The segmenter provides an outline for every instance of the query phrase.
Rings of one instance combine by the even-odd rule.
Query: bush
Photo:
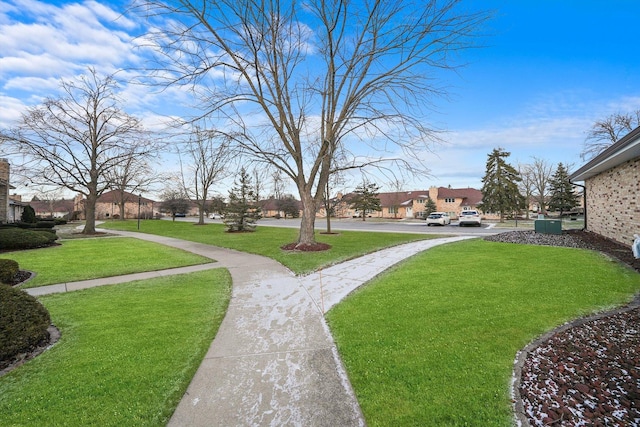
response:
[[[8,250],[31,249],[49,246],[53,244],[58,237],[53,233],[42,231],[35,231],[27,229],[15,228],[7,228],[5,229],[0,229],[0,250]]]
[[[52,229],[54,228],[56,224],[55,221],[51,220],[39,220],[41,221],[37,221],[35,225],[35,228],[48,229]]]
[[[0,283],[0,369],[6,365],[16,356],[22,353],[29,352],[49,338],[47,330],[50,324],[50,316],[46,308],[33,297],[23,291]]]
[[[6,284],[10,284],[12,282],[19,271],[19,265],[16,261],[8,259],[0,259],[0,283]]]
[[[23,211],[21,215],[21,221],[25,223],[34,223],[37,221],[35,211],[30,205],[26,205],[28,206],[25,206]]]

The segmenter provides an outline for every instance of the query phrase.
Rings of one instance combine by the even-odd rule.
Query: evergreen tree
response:
[[[364,182],[354,190],[355,195],[351,201],[351,208],[361,212],[363,221],[365,221],[366,213],[369,211],[382,211],[381,203],[378,197],[380,187],[374,183],[368,183]]]
[[[36,215],[35,211],[33,207],[29,205],[26,205],[21,215],[21,221],[25,223],[36,223],[37,221]]]
[[[254,231],[256,226],[256,222],[261,216],[261,211],[257,203],[251,177],[243,167],[237,181],[234,182],[234,186],[229,192],[229,202],[225,209],[225,214],[224,223],[228,232],[233,232]]]
[[[428,198],[425,204],[425,209],[424,214],[425,212],[425,218],[431,213],[436,211],[437,209],[436,203],[435,203],[431,197],[428,197]]]
[[[579,196],[574,191],[573,185],[569,180],[569,176],[568,171],[562,163],[559,163],[555,172],[551,178],[549,183],[550,189],[549,209],[553,211],[559,211],[561,216],[565,212],[571,211],[575,207],[579,205]]]
[[[483,212],[496,212],[500,214],[500,221],[502,222],[506,214],[520,211],[525,206],[525,201],[518,188],[518,183],[522,180],[518,172],[514,167],[507,163],[505,159],[511,155],[502,148],[496,148],[488,156],[485,175],[482,179],[483,184],[482,191],[483,195],[482,208]]]

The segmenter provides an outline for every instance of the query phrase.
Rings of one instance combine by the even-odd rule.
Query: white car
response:
[[[445,225],[450,224],[451,220],[449,214],[445,212],[433,212],[427,216],[426,221],[426,226],[436,225],[440,225],[444,226]]]
[[[222,214],[216,213],[211,213],[209,216],[210,219],[224,219],[224,216]]]
[[[481,226],[481,218],[479,212],[476,210],[467,210],[461,212],[459,218],[459,226],[472,225]]]

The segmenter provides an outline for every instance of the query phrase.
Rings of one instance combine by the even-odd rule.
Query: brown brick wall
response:
[[[634,234],[640,234],[640,157],[626,162],[605,172],[586,180],[585,185],[587,189],[587,229],[627,245],[631,246]]]

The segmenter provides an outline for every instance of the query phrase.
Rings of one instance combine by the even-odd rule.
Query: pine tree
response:
[[[365,221],[366,213],[370,211],[382,211],[381,203],[378,197],[380,187],[374,183],[368,183],[364,182],[354,190],[355,195],[351,201],[351,208],[361,212],[363,221]]]
[[[518,188],[518,183],[522,180],[515,168],[506,162],[506,158],[510,156],[510,153],[501,148],[496,148],[488,156],[485,175],[482,179],[483,184],[482,191],[483,195],[482,208],[483,212],[496,212],[500,214],[500,222],[504,221],[505,214],[516,212],[516,213],[525,207],[525,201]]]
[[[428,197],[428,198],[425,204],[425,208],[424,215],[425,213],[425,218],[431,213],[436,211],[437,209],[436,203],[435,203],[431,197]]]
[[[254,231],[256,226],[256,222],[261,216],[261,211],[256,201],[251,178],[244,168],[242,168],[239,175],[238,180],[234,182],[234,186],[229,192],[229,203],[226,205],[224,223],[228,232],[237,232]]]
[[[549,183],[550,189],[549,209],[553,211],[559,211],[561,217],[564,212],[570,211],[575,207],[579,205],[579,196],[574,191],[573,185],[569,180],[569,176],[568,171],[562,163],[559,163],[556,170]]]

